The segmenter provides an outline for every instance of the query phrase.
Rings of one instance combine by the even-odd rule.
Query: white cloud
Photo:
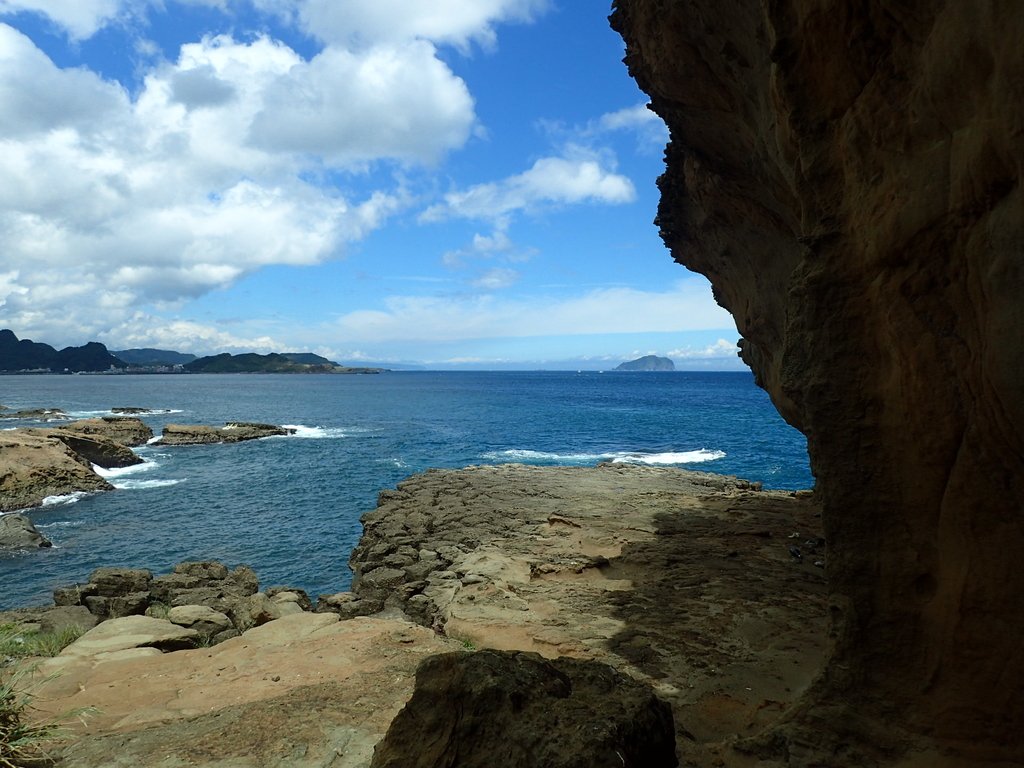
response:
[[[715,343],[700,348],[689,347],[677,348],[668,352],[667,356],[671,358],[686,359],[729,358],[735,358],[740,350],[735,342],[720,338]]]
[[[524,337],[581,334],[655,332],[733,328],[734,323],[730,315],[715,303],[700,280],[683,281],[663,292],[642,291],[628,288],[604,288],[569,298],[534,298],[500,299],[492,295],[467,297],[457,296],[433,297],[396,296],[388,298],[384,309],[355,311],[340,317],[334,326],[340,337],[358,345],[403,341],[445,342],[487,338]]]
[[[299,63],[268,86],[263,107],[253,118],[249,138],[262,149],[313,154],[340,165],[390,158],[411,162],[434,162],[444,152],[465,144],[475,120],[473,101],[464,82],[437,58],[435,48],[427,42],[412,42],[355,53],[337,48],[327,48],[307,63]]]
[[[86,39],[107,23],[117,17],[127,3],[122,0],[0,0],[0,15],[21,12],[31,12],[46,16],[54,23],[66,30],[72,39]]]
[[[515,284],[518,280],[520,276],[518,271],[507,268],[496,267],[486,271],[472,281],[472,285],[477,288],[487,291],[492,291],[507,288]]]
[[[362,58],[329,49],[308,62],[285,44],[261,37],[242,44],[225,35],[182,46],[178,60],[149,71],[134,101],[120,86],[84,69],[60,69],[23,34],[0,23],[0,215],[0,273],[6,274],[5,323],[40,337],[95,334],[113,326],[144,305],[176,305],[272,264],[310,265],[338,256],[349,242],[359,241],[407,203],[401,190],[379,189],[353,201],[315,182],[324,169],[361,167],[372,161],[430,162],[465,139],[475,117],[465,84],[436,59],[428,42],[365,52]],[[358,107],[342,116],[344,103]],[[289,125],[275,133],[268,125]]]
[[[226,352],[252,352],[265,353],[282,351],[286,345],[269,336],[239,336],[208,325],[184,320],[167,321],[139,313],[98,338],[114,345],[112,349],[125,349],[150,347],[202,354]]]
[[[495,25],[499,23],[528,21],[545,11],[549,5],[549,0],[419,0],[349,0],[343,3],[336,0],[300,0],[297,5],[300,23],[307,32],[328,43],[339,43],[349,47],[371,46],[383,42],[393,43],[416,39],[451,44],[465,50],[472,41],[490,48],[495,42]]]
[[[535,210],[545,205],[589,203],[616,204],[632,202],[635,198],[635,190],[629,179],[603,167],[596,158],[545,157],[537,160],[529,170],[501,181],[482,184],[445,195],[445,203],[429,207],[421,216],[422,221],[437,221],[452,217],[503,221],[512,212]]]

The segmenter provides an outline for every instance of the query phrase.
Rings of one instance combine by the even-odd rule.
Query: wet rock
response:
[[[32,523],[25,515],[17,514],[0,515],[0,550],[34,549],[51,547],[52,543],[38,531]]]
[[[670,706],[656,697],[650,688],[601,663],[563,658],[548,661],[533,653],[482,651],[475,653],[449,653],[428,658],[418,667],[413,695],[375,749],[371,768],[444,768],[455,765],[465,768],[612,768],[635,765],[662,768],[677,766],[673,718]]]
[[[295,433],[294,429],[274,425],[244,422],[229,422],[223,427],[214,427],[202,425],[192,425],[170,424],[164,427],[162,434],[156,445],[180,445],[226,443],[232,443],[274,436],[283,436]]]

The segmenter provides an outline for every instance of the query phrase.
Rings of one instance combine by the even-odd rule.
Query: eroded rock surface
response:
[[[63,442],[47,435],[27,434],[20,430],[0,431],[0,512],[39,506],[46,497],[81,492],[112,490],[113,486],[93,471],[91,465]]]
[[[628,68],[671,130],[657,223],[674,259],[709,277],[719,302],[732,312],[742,336],[742,355],[785,418],[807,435],[830,548],[829,573],[837,645],[820,683],[784,728],[765,740],[762,752],[802,764],[819,760],[864,765],[893,760],[914,736],[934,738],[938,761],[1024,761],[1024,667],[1017,641],[1024,630],[1024,572],[1018,562],[1024,543],[1024,347],[1019,338],[1024,322],[1024,189],[1020,186],[1024,153],[1024,4],[1011,2],[817,2],[813,0],[618,0],[612,22],[626,40]]]
[[[156,445],[179,445],[225,443],[232,443],[274,436],[283,436],[295,433],[294,429],[274,425],[243,422],[230,422],[222,427],[215,427],[200,425],[167,424],[164,428],[161,436]]]
[[[533,651],[549,658],[562,656],[598,660],[647,683],[674,708],[680,758],[702,765],[719,758],[718,742],[735,734],[752,735],[774,720],[810,683],[824,656],[826,611],[823,565],[826,554],[819,530],[818,507],[808,494],[755,491],[750,483],[719,475],[607,463],[596,468],[510,465],[424,472],[381,494],[378,509],[363,516],[364,534],[352,556],[353,593],[321,600],[321,609],[348,615],[400,609],[420,623],[477,648]],[[802,561],[789,553],[800,546]]]
[[[456,644],[412,623],[395,619],[363,618],[341,623],[335,615],[300,613],[267,624],[214,647],[165,653],[153,648],[133,648],[96,654],[64,654],[43,665],[40,674],[60,670],[38,690],[36,702],[47,713],[59,713],[78,707],[96,707],[96,712],[82,723],[71,724],[69,742],[58,765],[62,768],[135,768],[142,766],[230,768],[366,768],[375,746],[412,692],[416,666],[425,656],[451,651]]]

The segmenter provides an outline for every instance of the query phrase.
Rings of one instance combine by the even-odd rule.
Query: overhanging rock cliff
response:
[[[741,354],[786,419],[805,433],[824,508],[836,646],[819,684],[764,744],[796,762],[801,748],[859,761],[886,760],[917,736],[933,739],[940,754],[974,762],[1018,760],[1024,751],[1024,656],[1019,651],[1024,621],[1024,355],[1024,193],[1020,186],[1024,149],[1024,3],[1010,1],[618,0],[611,21],[627,42],[626,64],[671,130],[657,225],[675,260],[710,278],[719,302],[733,313],[743,338]]]

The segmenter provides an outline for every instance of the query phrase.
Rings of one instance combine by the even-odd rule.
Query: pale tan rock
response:
[[[352,768],[368,766],[374,746],[412,692],[415,669],[425,656],[459,648],[457,644],[415,624],[393,619],[360,618],[340,623],[335,615],[302,612],[264,625],[214,647],[139,657],[131,650],[97,665],[92,657],[74,657],[62,666],[60,675],[45,682],[36,700],[50,713],[92,705],[97,713],[72,728],[74,736],[60,765],[64,768],[137,768],[141,766],[207,766],[211,768],[267,768],[271,766]]]
[[[139,615],[134,615],[104,621],[87,632],[61,652],[60,657],[87,657],[109,652],[133,648],[148,647],[160,650],[172,650],[194,646],[200,634],[194,630],[179,626],[163,619]]]
[[[204,635],[215,635],[226,630],[233,628],[233,623],[227,615],[207,606],[197,605],[173,606],[167,613],[167,620],[176,625],[191,628]]]
[[[85,492],[110,490],[114,487],[97,474],[90,465],[67,446],[55,438],[37,434],[25,434],[20,430],[0,431],[0,512],[39,506],[46,497]]]

